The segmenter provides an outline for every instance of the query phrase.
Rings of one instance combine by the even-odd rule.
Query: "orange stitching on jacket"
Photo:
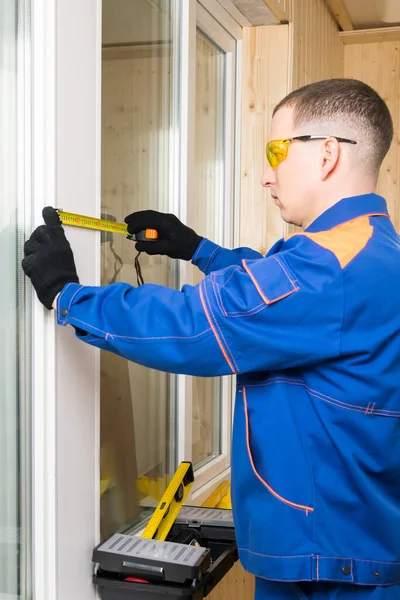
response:
[[[303,380],[281,376],[277,376],[264,383],[251,384],[247,384],[247,387],[260,387],[269,385],[275,383],[286,383],[295,385],[299,385],[305,387],[309,391],[316,395],[320,395],[322,399],[327,399],[331,400],[336,403],[342,404],[352,408],[355,407],[361,409],[364,413],[365,407],[349,404],[331,397],[323,393],[313,389],[308,386]]]
[[[207,291],[205,280],[202,280],[200,287],[204,286],[205,299],[208,304],[212,319],[225,345],[225,347],[230,356],[231,360],[235,367],[237,373],[240,373],[240,370],[236,362],[233,354],[224,336],[221,328],[218,323],[218,321],[214,314],[211,303],[208,296]]]
[[[293,288],[298,289],[288,272],[287,270],[281,261],[274,255],[272,255],[271,258],[275,260],[280,266],[285,273],[291,283],[293,287]]]
[[[262,553],[256,552],[244,547],[238,547],[239,550],[248,552],[257,556],[260,556],[268,558],[290,559],[307,558],[313,558],[314,556],[313,554],[295,555],[269,555]]]
[[[235,375],[235,371],[223,346],[221,340],[220,340],[212,322],[206,307],[202,290],[202,288],[200,285],[199,289],[200,293],[200,297],[202,305],[208,321],[213,332],[217,342],[233,374],[234,372]]]
[[[213,258],[214,254],[218,251],[219,247],[216,247],[209,257],[209,258],[204,268],[204,272],[206,271],[210,264]]]
[[[293,286],[293,289],[279,297],[272,300],[268,300],[268,299],[264,294],[259,285],[253,274],[247,266],[244,258],[242,262],[244,268],[251,279],[254,285],[261,297],[268,306],[285,298],[300,289],[293,284],[292,279],[288,278],[290,282]],[[288,275],[285,270],[286,277],[288,277]],[[278,260],[278,264],[280,264]]]
[[[214,278],[210,278],[211,283],[213,288],[217,303],[219,306],[221,313],[226,317],[227,315],[223,305],[221,296],[219,290],[218,285]]]
[[[68,287],[69,287],[73,284],[72,283],[68,283],[65,287],[63,291],[59,295],[57,303],[58,311],[60,311],[61,307],[61,299]],[[83,287],[81,284],[79,287],[74,293],[70,299],[69,304],[67,310],[67,317],[69,313],[71,306],[73,300],[76,295]],[[62,321],[64,325],[65,324],[67,323],[67,318],[66,318]]]
[[[161,336],[143,337],[123,336],[115,334],[110,333],[97,328],[90,324],[82,320],[75,317],[71,317],[70,322],[79,323],[85,325],[90,328],[105,334],[105,336],[110,336],[113,340],[116,338],[124,340],[125,339],[138,341],[143,340],[143,341],[150,340],[191,340],[203,336],[207,333],[211,331],[211,328],[207,329],[200,333],[196,334],[193,336]]]
[[[236,318],[248,316],[252,316],[258,312],[266,306],[265,302],[262,302],[258,305],[246,311],[239,311],[227,312],[223,304],[221,293],[221,289],[218,283],[215,278],[210,278],[216,299],[222,314],[228,318]],[[225,282],[224,285],[225,286],[227,282]]]
[[[230,280],[236,273],[238,271],[240,271],[240,267],[237,265],[233,267],[232,272],[228,278],[228,279],[225,280],[222,287],[225,287]],[[221,276],[223,272],[221,271],[219,273]],[[213,279],[217,282],[216,278]],[[232,268],[231,266],[230,268]]]
[[[227,319],[228,318],[238,318],[254,316],[256,314],[257,314],[263,310],[267,309],[268,305],[265,304],[265,302],[263,302],[256,306],[252,309],[250,309],[246,312],[230,312],[226,314]]]
[[[253,275],[249,269],[246,264],[245,259],[243,259],[242,262],[243,266],[245,270],[249,276],[261,297],[268,306],[272,302],[268,300],[268,299],[264,294],[260,288],[259,285]]]
[[[275,377],[266,382],[253,384],[247,384],[247,387],[262,387],[274,384],[275,383],[286,383],[292,385],[299,385],[305,388],[315,397],[321,400],[344,409],[352,411],[365,413],[365,407],[357,405],[352,405],[336,399],[315,390],[306,385],[304,381],[293,378]],[[374,409],[373,412],[377,415],[399,418],[400,416],[400,411],[395,411],[383,409]]]
[[[294,503],[284,498],[277,493],[260,475],[255,467],[250,446],[250,438],[249,423],[247,405],[246,389],[247,388],[243,387],[243,397],[245,414],[246,428],[246,437],[247,449],[250,462],[255,475],[259,480],[267,489],[272,495],[285,504],[297,509],[301,510],[305,512],[308,517],[308,512],[313,512],[315,508],[307,506]]]
[[[244,547],[238,547],[239,550],[245,551],[255,555],[264,557],[268,558],[289,559],[307,558],[316,559],[318,558],[322,560],[325,559],[332,559],[345,561],[346,560],[348,561],[353,560],[358,563],[359,562],[388,565],[400,566],[400,561],[384,561],[373,559],[359,559],[361,558],[353,559],[351,557],[325,556],[321,556],[313,554],[291,555],[269,555],[262,553],[256,552]]]
[[[354,559],[350,557],[325,556],[324,556],[319,557],[322,559],[334,559],[351,561],[354,560],[357,562],[374,563],[392,565],[400,566],[400,561],[384,561],[373,559],[362,559],[360,558]]]
[[[358,412],[365,412],[365,407],[357,405],[352,405],[336,399],[329,396],[318,391],[314,390],[305,384],[305,382],[297,380],[292,380],[283,378],[280,380],[276,378],[267,383],[263,384],[254,384],[257,385],[269,385],[275,382],[281,382],[290,384],[295,385],[299,385],[305,387],[310,393],[310,394],[319,399],[340,407],[347,410]],[[395,416],[400,415],[400,411],[391,411],[382,409],[378,409],[374,412],[379,413],[388,413],[388,416]]]

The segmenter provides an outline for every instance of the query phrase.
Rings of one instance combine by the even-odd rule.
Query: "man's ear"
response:
[[[321,181],[326,180],[335,168],[338,162],[340,154],[340,146],[338,141],[336,138],[330,137],[323,141],[321,145]]]

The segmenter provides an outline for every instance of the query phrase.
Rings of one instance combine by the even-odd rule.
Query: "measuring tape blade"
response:
[[[184,461],[180,465],[174,475],[168,487],[163,495],[152,516],[142,535],[143,538],[165,540],[178,515],[180,510],[186,499],[193,484],[194,480],[193,467],[191,462]]]
[[[56,210],[63,225],[72,226],[101,231],[123,234],[135,241],[155,241],[158,237],[158,232],[153,229],[149,229],[130,235],[126,224],[104,219],[97,219],[92,217],[60,210]]]

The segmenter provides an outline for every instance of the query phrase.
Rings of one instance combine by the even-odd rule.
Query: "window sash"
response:
[[[33,301],[33,481],[34,527],[33,554],[34,596],[43,600],[65,599],[88,600],[97,596],[90,579],[91,553],[99,538],[99,446],[99,354],[97,350],[77,342],[71,328],[60,328],[55,325],[53,313],[45,310],[35,297]],[[33,37],[33,144],[34,200],[32,226],[40,225],[42,206],[57,204],[59,208],[100,217],[101,197],[101,145],[101,0],[36,0],[32,7]],[[204,9],[193,0],[177,0],[181,8],[180,116],[170,142],[175,164],[180,166],[179,179],[173,185],[170,196],[176,199],[172,210],[184,220],[193,194],[194,146],[190,145],[194,132],[194,89],[190,84],[194,79],[197,17]],[[98,285],[100,281],[100,238],[89,231],[70,228],[67,233],[72,245],[81,281],[88,285]],[[176,386],[178,401],[176,453],[176,464],[191,456],[191,392],[188,378],[179,377]],[[197,471],[193,499],[202,502],[219,480],[229,474],[230,427],[226,427],[222,442],[223,455]],[[202,0],[208,11],[213,11],[234,39],[241,40],[241,28],[222,8],[216,0]],[[238,103],[232,102],[226,129],[232,137],[229,165],[239,159],[234,155],[233,142],[238,121]],[[231,182],[230,195],[236,202],[231,208],[232,228],[237,231],[238,193],[238,169],[235,182]],[[178,276],[181,282],[186,281],[185,262],[180,260]],[[223,421],[231,423],[231,408],[227,402]],[[232,56],[232,67],[238,72],[236,59]],[[234,90],[237,79],[232,73],[231,82]],[[227,232],[232,230],[226,221]]]
[[[183,28],[183,35],[187,37],[182,42],[187,49],[187,62],[182,70],[181,78],[189,84],[185,98],[186,104],[183,111],[187,116],[188,123],[186,134],[182,140],[182,147],[189,149],[181,161],[182,169],[188,173],[186,180],[189,184],[186,190],[187,205],[181,208],[180,217],[185,221],[195,201],[193,188],[195,159],[194,155],[195,141],[194,125],[195,121],[196,41],[197,29],[225,53],[225,121],[223,125],[225,157],[223,179],[224,198],[218,209],[218,221],[224,224],[222,233],[224,245],[233,246],[237,243],[237,228],[238,180],[235,168],[235,150],[236,132],[238,128],[238,109],[236,100],[239,74],[237,54],[237,40],[238,32],[236,26],[227,31],[203,5],[203,2],[186,4],[186,24]],[[231,378],[223,377],[221,388],[221,425],[220,453],[195,470],[195,482],[192,489],[191,500],[199,504],[203,498],[223,478],[229,477],[230,459],[232,408],[234,393],[234,384]],[[189,460],[192,455],[192,411],[193,389],[191,377],[178,376],[179,431],[184,431],[178,449],[178,461]],[[186,263],[179,266],[179,284],[192,283],[192,274]],[[229,28],[229,15],[224,14],[224,25]],[[210,2],[206,2],[208,9],[218,12]]]

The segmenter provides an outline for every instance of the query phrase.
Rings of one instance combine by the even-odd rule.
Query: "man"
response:
[[[139,250],[193,261],[207,276],[197,287],[186,286],[180,291],[148,284],[136,289],[124,283],[101,287],[80,286],[72,253],[54,208],[44,209],[45,225],[38,228],[26,244],[23,265],[45,307],[55,306],[59,325],[72,324],[79,339],[147,366],[173,372],[204,376],[238,374],[232,461],[232,498],[241,563],[256,576],[256,599],[394,600],[400,598],[400,242],[387,213],[385,200],[374,193],[380,166],[393,138],[392,120],[384,102],[371,88],[358,81],[338,79],[311,84],[288,95],[275,109],[267,151],[269,164],[261,183],[268,188],[285,221],[304,229],[275,244],[265,258],[250,249],[224,250],[183,225],[175,216],[146,211],[129,215],[126,219],[131,234],[148,227],[158,229],[160,242],[136,244]]]

